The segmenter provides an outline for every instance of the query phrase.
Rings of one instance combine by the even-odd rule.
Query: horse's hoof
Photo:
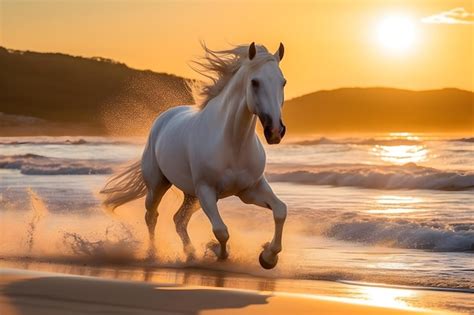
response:
[[[157,251],[155,246],[150,246],[147,251],[146,260],[150,262],[155,260],[156,258],[156,253]]]
[[[228,254],[226,250],[222,255],[221,250],[222,250],[221,247],[220,243],[214,241],[210,241],[206,246],[208,250],[212,251],[219,261],[223,261],[227,259],[228,258]]]
[[[259,262],[261,266],[265,269],[273,269],[276,265],[278,261],[278,256],[275,256],[275,258],[274,262],[270,263],[266,261],[265,260],[263,257],[263,251],[262,251],[259,256]]]
[[[221,253],[218,257],[218,261],[223,261],[227,260],[229,255],[228,255],[227,251],[226,253],[222,255]]]
[[[186,257],[186,263],[192,263],[190,264],[197,262],[197,258],[193,252],[192,254],[188,254]]]

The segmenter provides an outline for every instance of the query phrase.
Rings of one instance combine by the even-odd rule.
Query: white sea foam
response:
[[[443,190],[465,190],[474,188],[474,172],[458,171],[444,171],[432,168],[419,166],[413,163],[409,163],[404,165],[373,165],[351,164],[339,164],[310,167],[299,169],[287,169],[284,171],[271,171],[266,175],[270,181],[281,182],[291,182],[303,184],[318,185],[345,186],[380,189],[420,189]]]
[[[275,182],[288,182],[313,185],[349,186],[355,187],[381,189],[419,189],[442,190],[466,190],[474,188],[474,172],[464,171],[444,171],[432,168],[419,166],[413,163],[409,163],[401,166],[395,165],[337,164],[308,167],[299,166],[278,168],[270,167],[270,171],[266,174],[268,179]],[[70,175],[111,174],[116,163],[104,160],[93,160],[54,158],[31,154],[4,156],[0,155],[0,169],[18,169],[23,175]]]
[[[474,250],[474,227],[471,226],[471,230],[459,231],[454,231],[448,226],[439,228],[423,225],[413,222],[392,222],[385,220],[363,220],[352,222],[335,222],[331,224],[324,230],[323,235],[346,241],[359,242],[372,245],[380,245],[400,248],[419,249],[441,251],[469,251]]]
[[[333,140],[325,137],[301,141],[293,143],[299,145],[360,145],[379,145],[388,146],[411,145],[417,145],[421,143],[421,141],[412,139],[399,138],[387,139],[377,139],[373,138],[361,139],[354,139],[350,138]]]
[[[466,137],[464,138],[453,139],[450,141],[457,142],[461,142],[474,143],[474,137]]]
[[[39,145],[37,146],[46,145],[99,145],[112,144],[116,145],[125,144],[134,144],[137,143],[133,141],[119,140],[113,140],[105,138],[99,137],[94,138],[88,137],[86,139],[82,138],[73,137],[69,138],[63,137],[44,137],[18,138],[19,137],[11,138],[7,137],[0,140],[0,145]]]
[[[0,155],[0,169],[18,169],[22,174],[29,175],[78,175],[101,174],[108,174],[112,173],[112,163],[107,161],[93,160],[70,159],[62,158],[54,158],[33,154],[25,154],[21,155],[4,156]]]

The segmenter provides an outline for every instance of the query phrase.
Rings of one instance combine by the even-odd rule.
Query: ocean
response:
[[[140,158],[146,138],[64,137],[0,137],[0,261],[1,265],[22,264],[56,264],[62,266],[92,266],[117,270],[134,270],[142,268],[153,274],[164,268],[181,271],[198,269],[210,272],[226,272],[254,277],[303,281],[305,290],[314,291],[310,284],[313,279],[361,285],[368,283],[391,287],[407,286],[416,289],[459,292],[463,297],[447,301],[443,307],[458,310],[472,310],[474,287],[474,138],[402,133],[382,135],[295,139],[288,139],[281,145],[265,147],[267,154],[266,176],[274,190],[288,206],[288,217],[284,232],[283,251],[276,269],[268,271],[259,268],[258,257],[262,244],[270,240],[273,232],[273,219],[270,211],[241,203],[237,198],[232,197],[219,201],[219,209],[229,229],[229,262],[217,263],[205,244],[213,238],[210,225],[203,213],[197,212],[190,224],[190,234],[198,253],[197,262],[186,263],[171,217],[179,206],[181,195],[177,188],[169,191],[159,209],[160,215],[157,230],[157,257],[151,261],[146,256],[147,237],[142,199],[119,208],[112,214],[102,209],[99,191],[113,171],[130,162]]]

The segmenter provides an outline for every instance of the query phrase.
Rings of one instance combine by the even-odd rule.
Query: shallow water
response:
[[[259,267],[257,258],[262,244],[270,240],[274,228],[270,211],[242,204],[236,197],[220,201],[221,212],[230,230],[230,261],[224,264],[215,263],[213,255],[206,251],[206,243],[213,238],[208,221],[202,213],[197,213],[190,223],[190,233],[199,253],[198,261],[190,266],[209,270],[241,273],[272,279],[293,279],[370,282],[473,292],[474,258],[473,254],[474,238],[474,159],[472,138],[452,138],[403,134],[364,138],[311,139],[267,147],[268,162],[267,175],[275,191],[288,205],[289,213],[284,235],[284,248],[277,270],[265,271]],[[143,199],[120,208],[113,217],[101,210],[98,192],[111,172],[122,163],[140,157],[143,139],[72,138],[0,138],[0,145],[0,260],[33,263],[114,265],[123,270],[129,268],[187,268],[171,218],[180,201],[180,193],[175,190],[169,192],[160,206],[156,261],[146,261],[146,230],[143,221]],[[472,308],[467,299],[456,299],[456,309]]]

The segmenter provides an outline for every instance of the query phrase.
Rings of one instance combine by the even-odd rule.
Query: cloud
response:
[[[466,9],[462,7],[458,7],[453,9],[430,16],[422,18],[421,20],[423,23],[434,24],[474,24],[474,13],[469,13]]]

